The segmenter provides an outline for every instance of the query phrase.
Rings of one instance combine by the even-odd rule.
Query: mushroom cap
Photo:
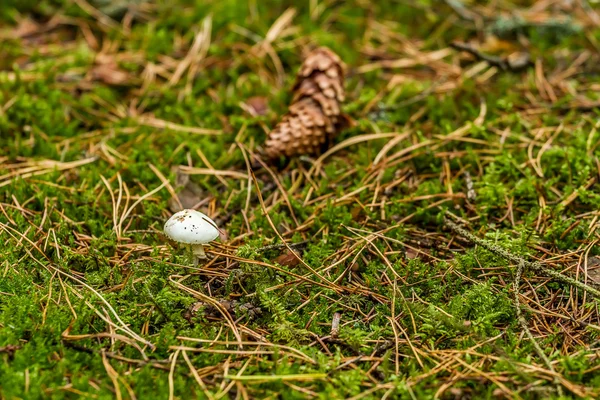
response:
[[[202,213],[191,209],[186,209],[176,213],[165,223],[164,232],[169,238],[179,243],[194,244],[205,244],[215,239],[219,236],[219,232],[214,222],[209,217]]]

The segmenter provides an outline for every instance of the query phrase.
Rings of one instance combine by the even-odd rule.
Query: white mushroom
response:
[[[165,223],[164,230],[165,234],[171,239],[177,242],[191,245],[193,256],[194,254],[194,266],[198,265],[198,259],[207,259],[203,246],[219,236],[219,231],[214,221],[204,214],[194,210],[186,209],[176,213]]]

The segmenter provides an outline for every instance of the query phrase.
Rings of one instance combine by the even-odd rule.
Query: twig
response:
[[[0,347],[0,354],[3,353],[7,353],[9,357],[10,358],[14,357],[14,353],[18,350],[22,348],[22,346],[18,345],[8,345],[6,346]]]
[[[522,314],[519,297],[519,291],[520,281],[525,265],[525,261],[518,262],[518,264],[514,280],[514,300],[516,311],[518,321],[530,341],[533,345],[536,352],[543,361],[548,369],[554,373],[556,372],[551,363],[551,362],[535,339],[529,328],[525,319]],[[563,397],[563,391],[559,381],[555,376],[554,378],[554,382],[556,386],[559,397]]]
[[[499,57],[490,55],[482,52],[467,43],[461,42],[452,42],[449,47],[466,52],[481,60],[485,61],[492,66],[495,66],[505,71],[510,71],[514,72],[525,68],[532,65],[529,55],[522,52],[522,56],[512,59],[509,57]]]
[[[479,238],[462,228],[460,226],[446,218],[445,223],[451,230],[473,243],[482,247],[516,264],[523,263],[525,268],[534,271],[539,272],[560,281],[574,286],[589,293],[599,299],[600,299],[600,291],[592,287],[544,266],[539,262],[531,262],[527,261],[522,258],[511,253],[502,247],[492,244],[485,240]],[[446,215],[454,217],[452,214],[447,212]]]
[[[306,240],[299,242],[295,243],[281,244],[276,244],[264,246],[257,249],[256,250],[257,252],[261,252],[271,250],[284,248],[285,246],[293,248],[298,247],[304,247],[310,241]]]
[[[445,2],[455,13],[459,15],[462,19],[470,21],[475,22],[479,19],[481,19],[481,17],[472,11],[466,8],[462,2],[458,0],[445,0]]]
[[[560,105],[554,104],[548,107],[563,113],[568,112],[573,110],[585,112],[589,111],[593,111],[600,108],[600,102],[594,102],[591,101],[587,102],[574,102],[567,104]]]
[[[533,29],[543,33],[547,33],[552,32],[553,36],[564,37],[578,33],[582,30],[582,26],[576,22],[574,18],[554,19],[546,19],[542,21],[533,21],[524,19],[517,16],[515,17],[499,17],[494,22],[490,21],[486,30],[491,33],[501,38],[508,38],[520,35],[530,36],[528,30]]]

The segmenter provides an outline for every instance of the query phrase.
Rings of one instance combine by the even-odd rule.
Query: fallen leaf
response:
[[[168,202],[170,210],[175,213],[184,209],[192,208],[200,202],[206,195],[205,191],[197,184],[190,180],[189,175],[181,173],[178,167],[177,170],[174,189],[177,193],[177,199],[172,197]]]
[[[247,107],[247,111],[254,116],[261,116],[265,115],[269,112],[269,108],[267,98],[263,96],[255,96],[247,99],[245,103]]]
[[[286,251],[279,256],[273,261],[277,263],[278,264],[284,266],[294,267],[300,264],[300,261],[298,257],[294,255],[291,251],[286,249]]]
[[[361,206],[356,206],[351,209],[351,214],[353,221],[359,222],[358,221],[363,219],[365,215],[364,210]]]
[[[414,249],[410,248],[407,248],[405,252],[405,255],[407,259],[414,259],[418,258],[419,252]]]
[[[115,85],[113,86],[123,85],[129,82],[131,78],[130,74],[119,67],[114,54],[99,53],[95,56],[94,65],[91,69],[90,74],[92,81],[100,81],[109,85]]]
[[[510,68],[514,70],[518,70],[526,67],[531,64],[531,57],[528,53],[524,52],[516,52],[509,55],[506,60]]]
[[[226,243],[228,240],[229,236],[227,232],[224,229],[218,228],[219,234],[219,238],[222,243]]]
[[[109,85],[116,86],[123,85],[127,83],[130,79],[130,74],[120,69],[116,63],[110,63],[108,64],[103,64],[95,65],[91,70],[91,79],[95,81],[99,81]]]
[[[12,32],[12,36],[15,38],[24,38],[33,35],[37,33],[41,30],[41,26],[30,18],[23,18],[19,23],[16,28]]]
[[[484,42],[480,46],[481,51],[492,53],[507,53],[514,52],[517,48],[514,42],[506,40],[501,39],[494,35],[486,35]]]

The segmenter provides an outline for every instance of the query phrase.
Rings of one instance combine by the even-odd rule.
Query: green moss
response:
[[[522,338],[512,301],[512,265],[483,249],[471,248],[442,228],[443,211],[449,210],[469,222],[468,229],[519,256],[549,261],[553,268],[582,273],[583,254],[598,255],[593,220],[599,208],[596,112],[567,108],[584,96],[596,102],[594,52],[600,31],[573,19],[519,20],[521,2],[485,5],[505,16],[487,22],[483,32],[452,10],[459,2],[350,2],[321,1],[294,4],[296,15],[268,45],[263,39],[291,4],[283,1],[151,1],[137,9],[137,2],[87,1],[114,21],[108,23],[77,2],[59,0],[9,1],[0,8],[0,274],[0,398],[114,398],[117,389],[124,398],[168,398],[170,370],[177,346],[181,345],[213,396],[236,398],[327,398],[433,398],[443,384],[452,383],[440,397],[494,398],[499,386],[481,377],[493,374],[513,393],[535,399],[523,388],[537,386],[543,398],[555,397],[554,386],[529,341]],[[386,153],[396,161],[380,169],[372,163],[389,139],[377,139],[344,148],[328,157],[308,176],[315,160],[303,157],[272,167],[288,200],[263,169],[254,168],[270,219],[287,242],[308,242],[297,248],[307,267],[278,259],[285,249],[261,247],[281,243],[251,187],[249,203],[245,177],[189,176],[202,192],[196,200],[214,212],[221,227],[235,240],[230,260],[192,270],[186,249],[166,245],[159,232],[169,215],[170,193],[164,188],[132,208],[118,238],[114,226],[133,203],[163,183],[150,164],[173,183],[178,178],[173,166],[186,165],[207,169],[199,151],[215,169],[246,173],[246,162],[235,141],[240,142],[252,158],[293,97],[291,90],[304,46],[329,45],[348,65],[344,110],[355,120],[355,126],[340,133],[336,142],[376,132],[411,132]],[[592,345],[598,338],[595,301],[558,282],[547,282],[526,271],[521,288],[529,309],[524,309],[536,337],[564,379],[595,397],[600,380]],[[491,32],[538,59],[557,101],[540,91],[539,73],[533,68],[520,72],[498,71],[483,82],[480,75],[457,77],[475,64],[461,55],[399,68],[363,68],[384,61],[409,59]],[[214,343],[215,353],[197,351],[210,347],[180,337],[236,342],[225,319],[175,283],[235,305],[230,311],[245,341],[265,339],[284,348]],[[212,19],[211,40],[193,75],[186,69],[177,83],[170,81],[208,16]],[[171,378],[174,398],[206,398],[180,352]],[[119,86],[93,77],[100,60],[91,36],[131,79]],[[248,377],[326,374],[324,379],[233,383],[223,375]],[[269,113],[252,117],[239,105],[255,95],[267,98]],[[146,124],[149,118],[222,133],[211,136]],[[28,18],[46,27],[42,34],[11,35]],[[582,68],[561,83],[554,80],[579,58]],[[334,313],[342,314],[338,337],[330,338]],[[476,198],[466,198],[466,172],[470,173]],[[154,348],[131,339],[122,324],[151,343]],[[480,376],[457,361],[445,364],[450,354],[481,372]],[[46,160],[60,162],[44,170],[30,163]],[[91,162],[73,169],[63,164],[93,157]],[[118,389],[107,372],[106,361],[118,374]],[[122,11],[124,4],[134,10],[130,26]],[[478,13],[480,5],[464,1],[463,6]],[[518,363],[537,364],[534,373]],[[484,103],[485,119],[478,121]]]

